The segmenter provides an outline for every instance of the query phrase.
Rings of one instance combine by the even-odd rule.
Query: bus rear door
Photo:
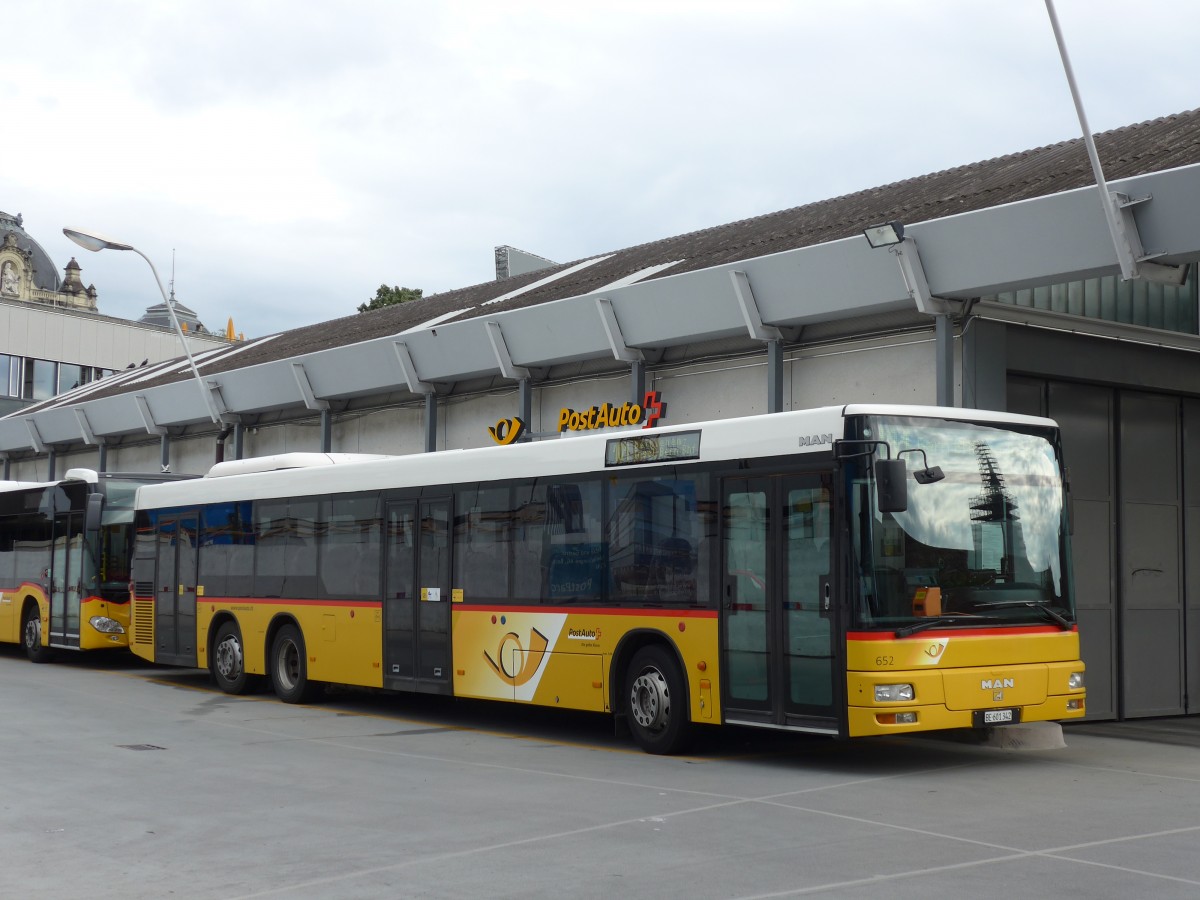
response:
[[[792,474],[788,475],[727,478],[722,487],[722,619],[725,722],[787,728],[825,734],[838,734],[842,696],[841,655],[836,651],[837,605],[833,600],[830,515],[832,478],[827,475]]]

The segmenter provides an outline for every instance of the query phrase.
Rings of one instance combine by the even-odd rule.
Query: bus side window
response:
[[[376,597],[379,593],[381,523],[378,498],[356,496],[323,499],[318,529],[319,565],[320,578],[319,593],[322,598],[343,599]]]
[[[636,599],[649,602],[694,604],[700,600],[698,589],[698,549],[709,529],[698,512],[697,478],[618,479],[611,485],[607,534],[613,599]]]
[[[551,602],[564,600],[598,602],[603,601],[605,561],[605,550],[601,528],[601,511],[602,493],[599,481],[563,482],[546,485],[546,505],[545,527],[542,542],[542,570],[545,581],[545,596]]]
[[[454,575],[453,582],[455,589],[461,589],[465,600],[510,600],[510,578],[513,531],[512,491],[507,487],[471,487],[456,491],[453,532],[454,552],[453,557]]]

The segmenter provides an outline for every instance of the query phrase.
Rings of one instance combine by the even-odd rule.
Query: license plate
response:
[[[1019,709],[1013,708],[997,709],[977,711],[974,714],[974,723],[975,727],[1012,724],[1020,721]]]

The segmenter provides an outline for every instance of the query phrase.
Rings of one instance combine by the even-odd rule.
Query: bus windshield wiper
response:
[[[978,616],[971,614],[964,615],[956,614],[951,614],[927,618],[913,624],[896,629],[895,637],[900,638],[907,637],[939,625],[954,624],[965,621],[978,621]]]
[[[1024,607],[1032,609],[1036,609],[1049,619],[1057,624],[1064,630],[1071,630],[1074,626],[1067,618],[1049,606],[1035,601],[1027,601],[1010,600],[985,604],[987,608],[1017,608]]]

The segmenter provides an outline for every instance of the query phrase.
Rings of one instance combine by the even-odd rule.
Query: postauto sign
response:
[[[641,404],[627,402],[618,406],[607,402],[582,411],[564,407],[559,412],[557,431],[561,433],[568,431],[587,431],[605,428],[641,425],[643,429],[650,428],[666,416],[666,404],[661,398],[660,391],[647,391]],[[511,417],[500,421],[487,429],[496,444],[506,445],[518,442],[527,430],[526,423],[518,417]]]

